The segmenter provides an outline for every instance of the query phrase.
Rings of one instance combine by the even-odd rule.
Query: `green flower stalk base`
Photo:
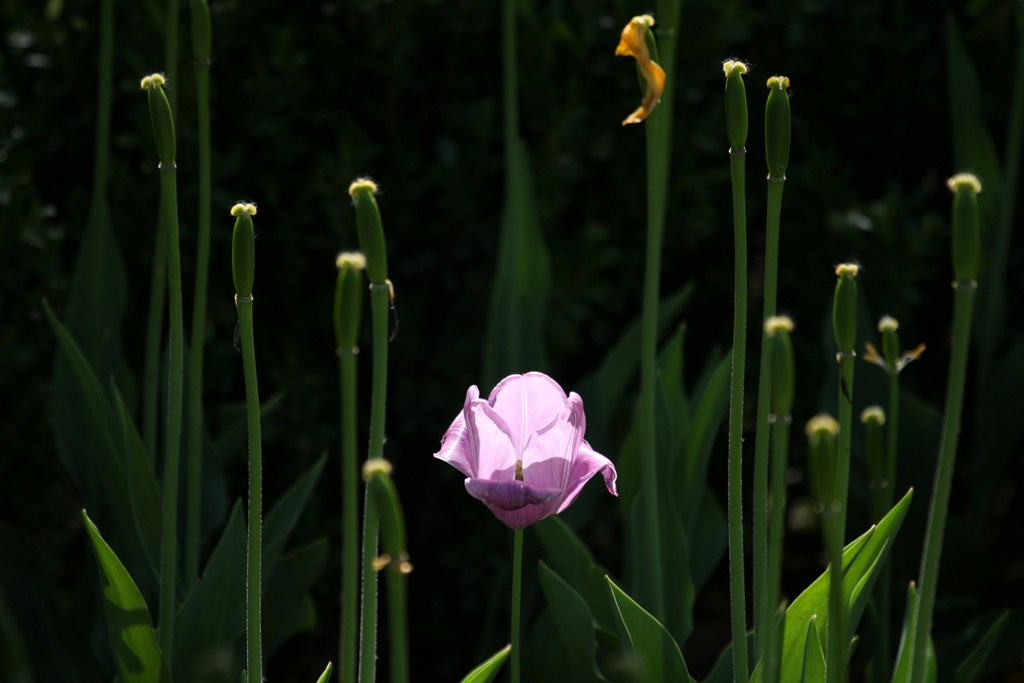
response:
[[[520,663],[521,643],[520,629],[522,578],[523,529],[514,529],[514,538],[511,615],[511,679],[512,683],[520,683],[521,677]]]

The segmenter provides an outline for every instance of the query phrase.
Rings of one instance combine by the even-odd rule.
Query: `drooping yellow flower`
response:
[[[641,15],[633,18],[622,31],[620,41],[615,52],[616,56],[631,56],[635,58],[639,69],[646,83],[646,91],[640,106],[623,121],[623,126],[644,121],[648,117],[660,100],[664,88],[666,76],[664,70],[652,60],[645,39],[647,30],[655,23],[652,15]]]

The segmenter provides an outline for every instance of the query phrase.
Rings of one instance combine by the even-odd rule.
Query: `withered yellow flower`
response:
[[[616,56],[631,56],[635,58],[639,69],[646,83],[646,91],[640,106],[623,121],[623,126],[644,121],[648,117],[660,100],[663,92],[666,76],[664,70],[652,60],[646,42],[646,32],[655,23],[652,15],[641,15],[633,18],[622,31],[620,41],[615,52]]]

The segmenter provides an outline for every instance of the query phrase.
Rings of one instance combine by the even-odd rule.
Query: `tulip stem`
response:
[[[729,423],[728,464],[728,515],[731,598],[731,612],[733,647],[733,681],[746,681],[748,673],[746,641],[744,563],[742,509],[742,466],[743,398],[745,367],[747,304],[747,266],[745,188],[745,148],[730,151],[733,203],[735,250],[734,279],[735,298]]]
[[[262,460],[260,410],[254,346],[253,317],[253,300],[251,296],[238,296],[237,301],[246,398],[249,450],[249,486],[247,568],[247,668],[249,681],[262,681],[261,609],[262,569],[261,565],[262,517]]]
[[[197,111],[199,135],[199,198],[198,237],[191,337],[189,380],[188,458],[186,544],[186,578],[190,586],[196,579],[200,565],[202,480],[202,411],[203,367],[210,245],[211,193],[211,166],[209,61],[196,60]]]
[[[928,639],[931,628],[938,573],[945,525],[951,491],[961,419],[976,283],[970,282],[958,284],[955,291],[954,310],[954,335],[951,354],[945,410],[940,449],[925,536],[919,582],[918,614],[913,643],[914,658],[911,681],[916,683],[925,681]]]
[[[179,470],[183,399],[184,351],[184,339],[181,272],[178,225],[176,172],[173,163],[160,168],[161,186],[162,222],[165,228],[170,321],[168,399],[168,413],[165,449],[164,488],[162,510],[162,539],[160,593],[160,645],[169,660],[173,645],[177,566],[177,518]]]
[[[522,573],[523,533],[522,528],[516,528],[514,534],[511,616],[511,637],[512,649],[510,654],[511,660],[511,683],[520,683],[521,678],[520,667],[520,627],[521,605]]]
[[[374,282],[370,287],[373,349],[370,426],[370,436],[368,454],[368,459],[383,458],[383,451],[387,380],[388,344],[389,337],[388,328],[392,287],[390,282]],[[378,539],[378,509],[367,494],[364,515],[363,544],[362,610],[361,648],[359,680],[371,682],[375,679],[377,627],[377,573],[373,565],[377,555]]]
[[[767,335],[762,331],[757,404],[754,467],[754,591],[755,641],[759,660],[763,657],[770,635],[779,592],[778,586],[771,583],[770,575],[776,562],[771,554],[775,547],[768,539],[770,533],[768,517],[769,495],[769,459],[774,462],[776,455],[769,456],[770,434],[778,429],[769,423],[771,384],[769,372],[769,347]],[[775,315],[777,307],[777,275],[781,206],[785,177],[768,176],[767,220],[764,264],[763,309],[762,322]],[[774,485],[771,501],[772,511],[776,509]]]
[[[771,492],[768,501],[768,530],[767,589],[766,606],[777,609],[780,602],[782,565],[786,507],[786,479],[788,455],[789,432],[791,420],[790,414],[776,416],[770,426],[771,434]],[[773,666],[767,667],[765,680],[769,683],[774,683],[778,678],[778,659],[781,644],[776,641],[776,631],[770,621],[764,640],[767,660],[772,662]]]
[[[351,349],[339,349],[339,368],[341,392],[342,460],[343,541],[342,620],[341,666],[340,679],[343,683],[353,683],[356,679],[356,666],[358,631],[358,600],[359,580],[358,499],[359,493],[358,480],[356,424],[357,376],[357,356]]]
[[[845,623],[845,614],[842,584],[843,580],[842,555],[843,537],[841,523],[842,515],[840,510],[826,508],[822,514],[824,539],[830,564],[829,569],[828,617],[827,640],[828,644],[826,666],[828,683],[842,683],[846,660],[844,627]]]

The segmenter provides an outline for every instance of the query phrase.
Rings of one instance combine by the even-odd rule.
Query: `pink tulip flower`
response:
[[[616,495],[616,469],[609,459],[592,449],[584,439],[586,424],[582,399],[575,393],[566,394],[559,384],[543,373],[532,372],[522,375],[512,375],[502,380],[484,401],[475,385],[468,389],[462,412],[455,419],[443,437],[440,451],[434,455],[466,474],[465,486],[470,495],[483,502],[499,520],[514,529],[521,529],[551,515],[560,513],[573,503],[587,481],[600,471],[610,494]]]

